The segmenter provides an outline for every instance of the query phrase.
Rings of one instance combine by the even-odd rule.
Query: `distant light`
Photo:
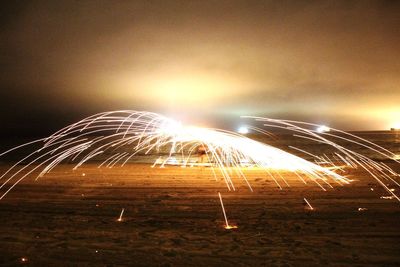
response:
[[[319,134],[320,133],[329,132],[330,130],[330,128],[324,125],[319,126],[316,130]]]
[[[243,134],[248,134],[249,132],[248,128],[244,126],[242,126],[238,128],[238,133]]]
[[[395,130],[400,130],[400,122],[396,122],[395,124],[394,122],[392,129]]]

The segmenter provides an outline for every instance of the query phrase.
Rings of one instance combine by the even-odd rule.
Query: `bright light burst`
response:
[[[330,130],[330,128],[324,125],[319,126],[317,128],[317,132],[320,133],[329,132]]]
[[[308,178],[324,190],[328,187],[332,187],[331,183],[346,184],[351,181],[343,175],[345,166],[351,168],[362,167],[373,177],[394,197],[400,201],[396,194],[386,186],[382,179],[388,180],[400,186],[393,177],[399,175],[383,163],[378,162],[327,139],[327,136],[332,137],[365,147],[393,160],[394,154],[368,141],[334,129],[329,132],[320,133],[300,126],[310,126],[316,129],[316,125],[304,123],[253,117],[245,117],[263,123],[262,127],[249,127],[250,130],[267,134],[266,127],[274,127],[288,130],[294,133],[293,137],[311,140],[314,142],[327,144],[336,150],[332,157],[325,155],[315,155],[302,149],[290,146],[289,148],[315,158],[314,162],[287,152],[274,146],[256,141],[242,135],[224,130],[183,125],[176,121],[155,113],[138,111],[113,111],[93,115],[62,129],[48,137],[19,146],[2,153],[0,157],[26,146],[34,147],[33,152],[18,161],[1,176],[0,200],[21,181],[33,173],[38,178],[49,172],[59,164],[66,161],[75,163],[74,170],[93,159],[99,162],[98,167],[107,167],[122,166],[142,155],[157,155],[153,167],[164,167],[167,163],[184,167],[198,165],[209,166],[216,178],[220,175],[224,180],[228,190],[235,190],[234,176],[243,179],[252,191],[251,186],[243,172],[244,167],[258,168],[265,171],[267,176],[274,180],[278,187],[282,190],[281,181],[287,183],[283,176],[275,170],[283,170],[293,172],[304,184]],[[196,162],[199,147],[204,148],[207,160],[204,164]],[[331,132],[340,133],[345,136],[336,136]],[[336,171],[342,171],[341,175]]]
[[[238,128],[238,133],[243,134],[248,134],[249,132],[248,128],[246,126],[242,126]]]

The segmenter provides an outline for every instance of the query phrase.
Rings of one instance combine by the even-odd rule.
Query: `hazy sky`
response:
[[[385,129],[400,121],[400,1],[183,1],[17,1],[1,7],[0,42],[0,106],[3,131],[11,133],[16,130],[36,132],[39,126],[51,131],[93,113],[111,110],[130,109],[154,111],[172,115],[185,121],[216,125],[222,127],[235,127],[239,115],[252,115],[305,120],[348,129]]]

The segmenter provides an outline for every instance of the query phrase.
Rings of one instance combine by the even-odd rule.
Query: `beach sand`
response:
[[[244,181],[234,175],[235,191],[228,191],[224,181],[218,176],[216,181],[210,168],[203,167],[185,168],[170,166],[163,168],[150,168],[150,164],[129,164],[121,168],[99,168],[90,164],[72,172],[72,165],[63,164],[37,181],[29,177],[13,189],[0,203],[0,266],[26,265],[31,266],[400,266],[400,203],[393,199],[380,199],[388,194],[371,178],[354,170],[347,174],[354,182],[345,186],[335,185],[325,191],[310,181],[306,185],[299,181],[295,175],[284,172],[279,173],[289,182],[290,188],[281,181],[282,191],[266,173],[259,170],[249,169],[244,171],[255,191],[249,190]],[[217,192],[221,192],[230,224],[237,225],[238,229],[224,230],[224,220]],[[306,198],[315,209],[311,211],[302,198]],[[117,220],[123,208],[124,212],[121,223]]]

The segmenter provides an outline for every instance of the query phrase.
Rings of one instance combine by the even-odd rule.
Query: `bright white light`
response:
[[[324,125],[319,126],[317,129],[316,129],[318,133],[320,133],[329,132],[330,130],[330,128]]]
[[[249,131],[247,127],[243,126],[242,126],[238,128],[238,133],[242,134],[246,134],[250,132]]]
[[[400,122],[395,122],[397,123],[394,123],[392,128],[398,130],[396,129],[400,129]]]
[[[176,121],[172,120],[167,120],[161,125],[163,126],[159,128],[160,133],[164,134],[175,135],[179,134],[182,130],[182,126],[181,122]]]

